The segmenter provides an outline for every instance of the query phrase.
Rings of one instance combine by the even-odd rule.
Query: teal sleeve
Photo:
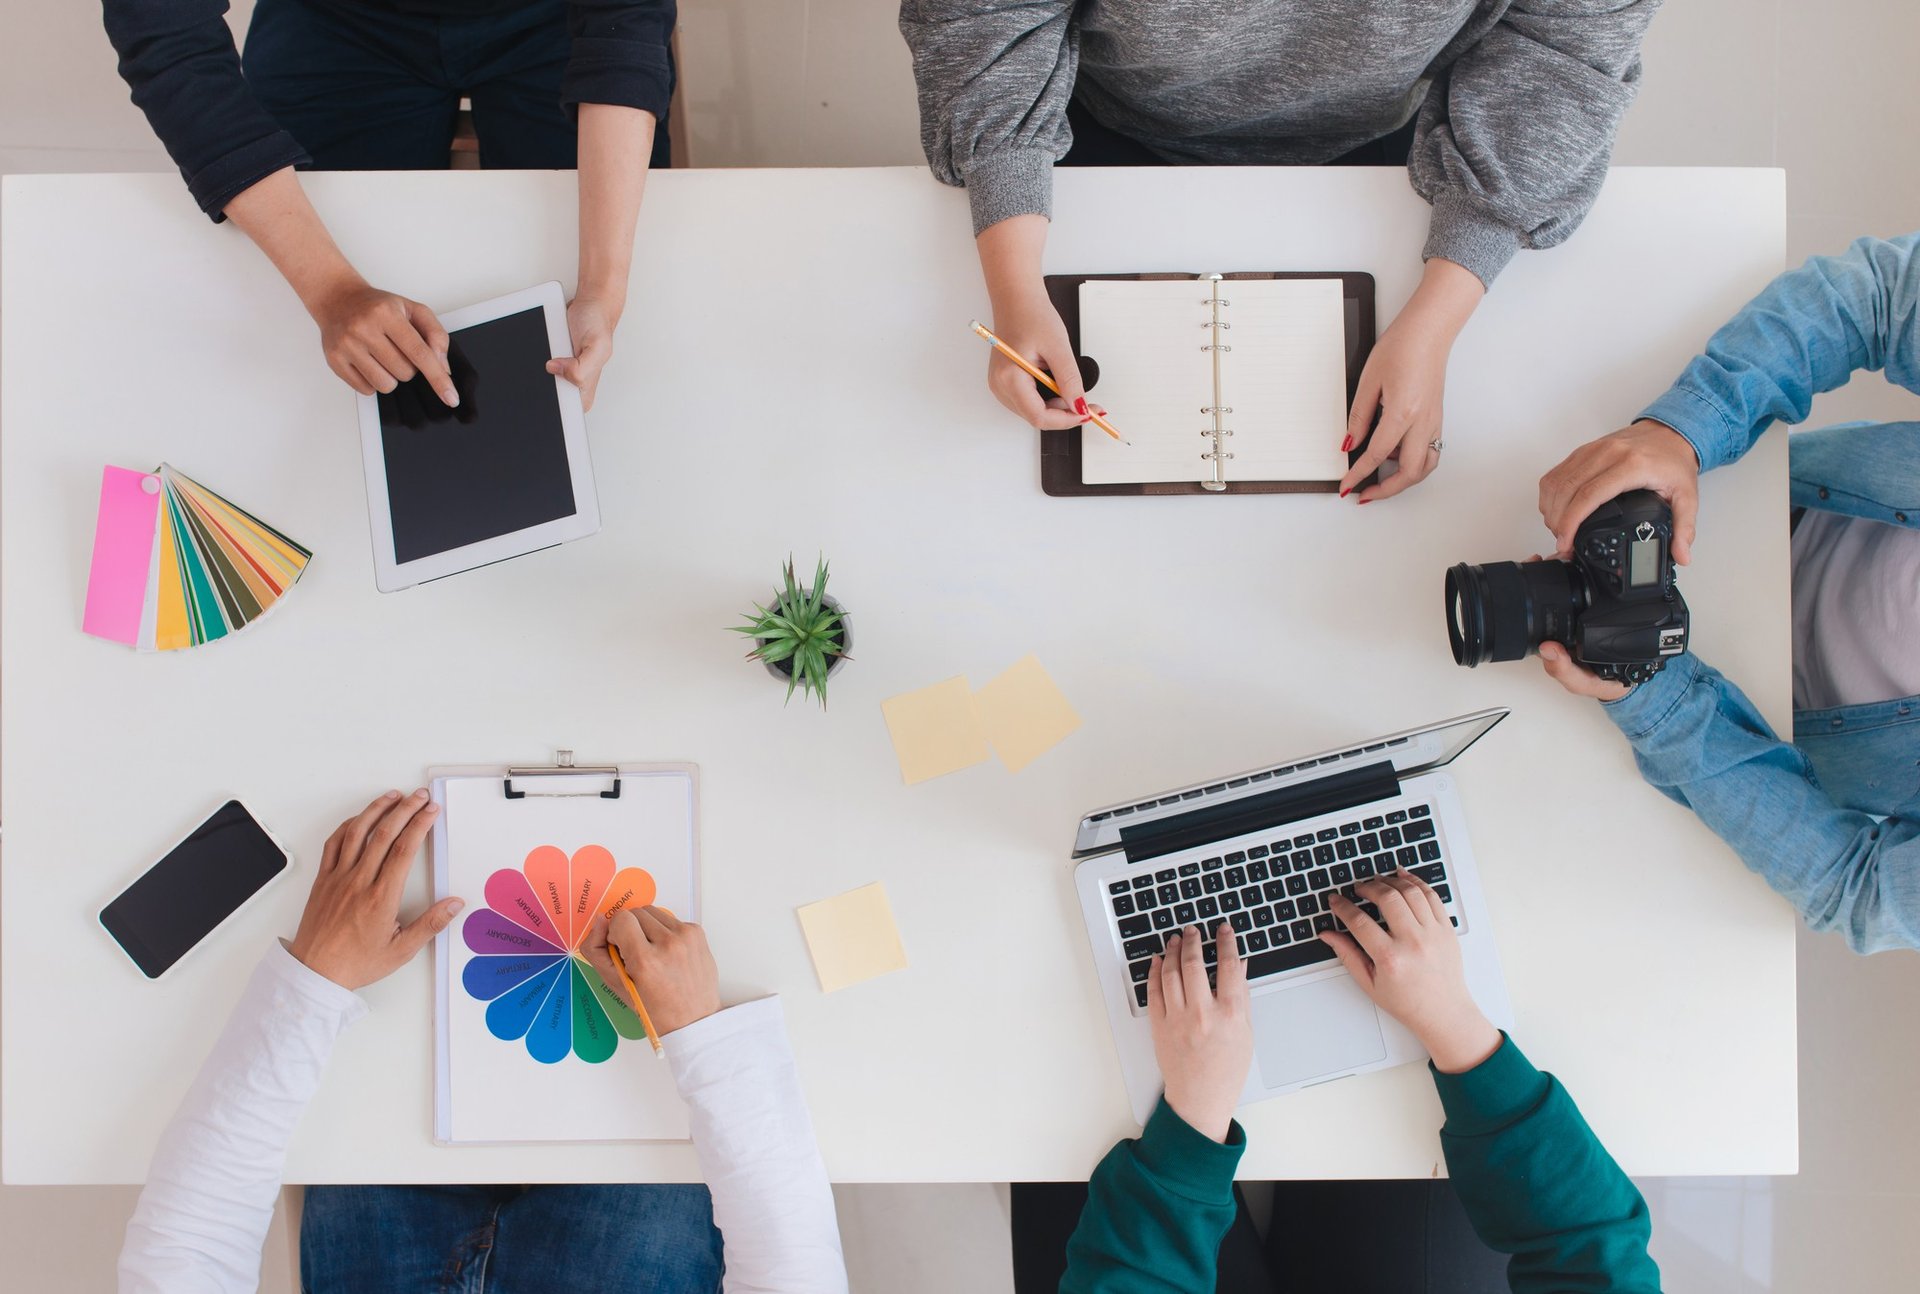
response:
[[[1568,1093],[1552,1076],[1536,1070],[1509,1038],[1481,1065],[1457,1076],[1433,1072],[1447,1119],[1440,1137],[1456,1191],[1478,1234],[1491,1248],[1511,1255],[1508,1283],[1515,1294],[1564,1294],[1568,1291],[1606,1291],[1610,1294],[1659,1294],[1660,1272],[1649,1254],[1650,1217],[1642,1196],[1588,1127]]]
[[[1774,421],[1804,422],[1815,396],[1845,384],[1855,370],[1884,370],[1888,380],[1909,390],[1920,390],[1920,263],[1914,255],[1920,232],[1889,240],[1861,238],[1840,256],[1811,258],[1804,266],[1779,276],[1710,339],[1705,352],[1690,362],[1672,388],[1639,415],[1671,426],[1692,443],[1704,471],[1741,458]]]
[[[1068,1268],[1059,1289],[1065,1294],[1185,1294],[1215,1289],[1218,1250],[1235,1217],[1232,1178],[1245,1147],[1244,1131],[1234,1122],[1226,1144],[1216,1143],[1190,1127],[1161,1100],[1138,1139],[1120,1142],[1101,1161],[1090,1180],[1088,1202],[1067,1247]]]

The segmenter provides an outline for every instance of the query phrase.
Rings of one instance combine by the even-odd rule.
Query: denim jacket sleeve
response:
[[[1814,930],[1840,930],[1856,953],[1920,947],[1920,821],[1881,819],[1837,805],[1820,786],[1805,754],[1777,738],[1745,695],[1715,670],[1686,653],[1606,710],[1631,742],[1639,768],[1650,784],[1691,809],[1776,891],[1793,903]]]
[[[1806,419],[1814,395],[1844,385],[1856,369],[1884,370],[1889,381],[1920,392],[1920,263],[1914,258],[1920,232],[1889,240],[1861,238],[1840,256],[1811,258],[1804,266],[1779,276],[1710,339],[1705,352],[1691,361],[1673,387],[1640,414],[1672,427],[1692,442],[1704,471],[1739,459],[1776,419],[1795,424]]]

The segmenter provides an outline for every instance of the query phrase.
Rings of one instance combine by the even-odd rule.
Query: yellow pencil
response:
[[[1061,394],[1058,386],[1050,376],[1028,361],[985,326],[976,320],[970,323],[971,330],[989,343],[1003,355],[1056,395]],[[1123,444],[1131,445],[1102,415],[1092,414],[1091,421],[1104,432]]]
[[[613,963],[629,995],[634,1009],[656,1056],[664,1056],[663,1047],[659,1036],[645,1009],[632,978],[625,967],[623,959],[617,947],[609,941],[608,948]]]

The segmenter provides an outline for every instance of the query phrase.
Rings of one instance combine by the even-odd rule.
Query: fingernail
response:
[[[426,797],[428,793],[426,788],[417,788],[412,794],[412,798],[420,799]]]
[[[441,807],[437,804],[429,803],[422,810],[423,813],[430,816],[438,812]]]
[[[1374,501],[1372,498],[1367,497],[1363,497],[1358,500],[1359,505],[1364,505]]]
[[[457,407],[460,402],[459,397],[457,392],[450,388],[442,393],[444,402],[450,407]]]
[[[389,790],[382,798],[386,800],[393,800],[399,798],[400,794],[397,790]]]
[[[1079,419],[1079,422],[1082,426],[1091,420],[1092,415],[1089,414]]]
[[[1340,448],[1342,452],[1347,452],[1351,450],[1353,439],[1350,433],[1344,438]]]
[[[456,898],[450,902],[449,910],[451,914],[456,915],[465,908],[464,900]]]
[[[1344,488],[1339,491],[1339,497],[1342,498],[1346,497],[1351,491],[1351,487]]]
[[[1083,397],[1076,398],[1074,404],[1075,410],[1080,413],[1085,414],[1089,412],[1086,399]]]

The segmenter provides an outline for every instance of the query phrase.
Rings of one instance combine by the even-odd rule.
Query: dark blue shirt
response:
[[[300,146],[257,102],[245,83],[237,50],[225,18],[228,0],[104,0],[105,25],[133,99],[182,173],[197,203],[217,222],[234,196],[277,170],[310,161]],[[561,83],[561,104],[600,103],[634,107],[664,119],[674,79],[667,46],[676,20],[676,0],[568,0],[568,20],[573,49]],[[392,7],[449,16],[484,14],[513,6],[518,0],[396,0]]]

